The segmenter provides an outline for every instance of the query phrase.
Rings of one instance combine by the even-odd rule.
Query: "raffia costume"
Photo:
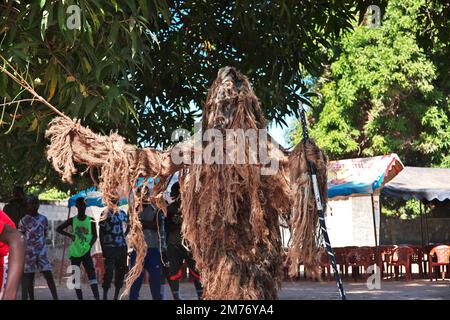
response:
[[[129,195],[131,221],[130,244],[137,252],[137,264],[127,275],[127,289],[140,274],[146,250],[138,215],[141,209],[144,192],[138,192],[136,182],[139,177],[157,177],[161,180],[152,191],[151,199],[161,208],[165,210],[165,203],[162,196],[173,173],[179,172],[183,219],[182,234],[191,249],[204,283],[204,299],[276,299],[281,280],[283,257],[280,229],[280,222],[287,224],[292,232],[287,256],[291,262],[290,274],[295,274],[299,260],[314,275],[318,271],[317,254],[318,220],[302,142],[290,153],[280,150],[270,139],[263,141],[267,146],[269,160],[277,162],[279,167],[273,174],[261,174],[261,169],[268,165],[250,161],[254,155],[245,147],[245,164],[211,164],[195,162],[195,147],[191,141],[182,142],[165,151],[159,151],[151,148],[141,149],[125,143],[124,139],[116,133],[106,136],[96,134],[76,121],[58,117],[50,123],[46,134],[50,141],[48,157],[65,181],[71,182],[76,170],[75,163],[80,163],[99,171],[99,186],[109,207],[114,207],[114,198],[121,194]],[[202,123],[203,131],[214,128],[222,132],[266,128],[266,122],[258,100],[246,76],[233,68],[226,67],[219,70],[218,75],[211,87],[203,110]],[[326,156],[312,141],[306,147],[308,158],[317,168],[322,199],[326,200]],[[189,159],[188,163],[175,163],[172,156],[175,152]],[[232,137],[236,142],[239,138],[239,132]],[[203,141],[203,148],[208,143]]]

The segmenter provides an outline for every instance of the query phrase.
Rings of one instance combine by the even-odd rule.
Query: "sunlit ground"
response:
[[[450,281],[449,279],[430,282],[428,279],[415,279],[412,281],[406,281],[401,279],[397,281],[393,280],[383,280],[381,283],[381,288],[372,290],[368,288],[365,280],[358,280],[358,282],[348,281],[344,281],[344,286],[349,300],[440,300],[450,300]],[[292,300],[299,299],[329,300],[340,299],[335,283],[331,281],[322,283],[302,280],[294,282],[284,282],[280,294],[280,299]],[[35,298],[39,300],[52,298],[43,278],[39,276],[36,280],[35,294]],[[70,300],[76,298],[75,291],[67,289],[64,278],[60,285],[57,279],[59,299]],[[193,283],[187,281],[181,283],[181,294],[183,299],[188,300],[196,299]],[[151,299],[149,287],[147,284],[142,287],[140,295],[142,300],[146,300]],[[85,299],[94,299],[89,286],[86,283],[82,288]],[[172,299],[168,285],[164,285],[166,298],[170,300]],[[110,292],[110,297],[114,293]],[[102,293],[102,289],[100,289],[100,294]]]

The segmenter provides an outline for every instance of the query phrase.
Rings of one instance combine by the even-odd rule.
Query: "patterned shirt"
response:
[[[113,213],[113,210],[108,210],[107,218],[99,223],[101,240],[103,246],[116,247],[121,247],[127,245],[123,226],[124,223],[127,224],[129,220],[127,213],[121,209],[118,213]]]
[[[25,273],[31,273],[51,270],[51,265],[47,256],[48,248],[45,242],[45,234],[48,228],[48,221],[46,217],[40,214],[35,216],[27,215],[22,218],[19,223],[18,230],[23,233],[26,243],[26,250],[24,270]]]

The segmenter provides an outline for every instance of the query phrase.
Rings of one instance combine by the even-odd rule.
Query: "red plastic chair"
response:
[[[441,246],[434,247],[430,252],[428,257],[429,263],[429,267],[430,281],[434,280],[433,279],[434,267],[438,267],[440,269],[441,266],[446,266],[450,269],[450,246],[446,245],[439,245]],[[442,277],[444,280],[445,276],[445,272],[442,272]],[[437,280],[437,274],[436,276],[436,282]]]
[[[402,246],[395,248],[387,265],[394,267],[395,275],[395,279],[398,280],[399,272],[404,265],[406,271],[406,280],[412,280],[411,267],[411,256],[414,255],[414,249],[410,247],[406,246]]]
[[[428,270],[429,264],[429,258],[430,260],[429,254],[431,250],[435,247],[442,245],[444,245],[444,243],[430,243],[423,246],[422,247],[423,256],[422,258],[424,274],[430,275],[429,274],[433,271]]]
[[[380,245],[381,264],[381,268],[382,276],[384,276],[384,273],[391,274],[391,271],[389,265],[389,261],[391,261],[391,258],[393,253],[398,246],[396,245],[382,245],[381,247]]]
[[[342,263],[341,265],[340,263],[341,269],[341,273],[346,276],[348,277],[348,270],[350,266],[348,265],[347,258],[348,253],[355,249],[359,249],[358,248],[357,246],[347,246],[342,248],[341,255],[340,259]],[[343,262],[342,260],[343,258]]]
[[[319,264],[323,272],[325,272],[326,269],[327,277],[327,281],[331,281],[331,264],[329,259],[328,254],[325,248],[321,248],[319,258]]]
[[[410,260],[411,265],[413,264],[417,264],[419,268],[419,272],[420,278],[423,278],[424,273],[423,272],[423,252],[422,248],[417,246],[413,246],[414,253],[411,256],[411,262]]]
[[[359,268],[363,268],[363,272],[367,274],[368,268],[371,264],[371,252],[370,248],[366,247],[362,248],[350,249],[346,255],[346,263],[347,267],[352,267],[352,275],[354,280],[357,281],[357,274],[362,275]]]
[[[97,280],[99,284],[101,284],[103,280],[105,271],[104,262],[105,259],[104,258],[102,254],[103,253],[97,253],[93,255],[92,256],[92,257],[94,265],[96,272]]]

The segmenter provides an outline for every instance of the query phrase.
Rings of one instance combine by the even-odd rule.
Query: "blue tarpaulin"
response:
[[[81,197],[85,198],[86,203],[87,207],[94,206],[101,207],[105,207],[105,205],[102,200],[102,192],[98,191],[96,187],[92,187],[81,191],[69,198],[68,205],[69,208],[74,207],[76,203],[76,199],[80,198]],[[120,206],[128,204],[126,198],[122,198],[119,203],[119,207]]]
[[[68,203],[68,207],[74,207],[76,203],[76,198],[84,197],[88,208],[91,206],[103,207],[107,206],[102,202],[102,192],[95,187],[91,187],[81,191],[69,198]],[[169,185],[170,190],[171,185],[177,181],[178,181],[178,174],[175,174],[172,179]],[[124,197],[120,199],[119,206],[126,205],[128,200]],[[153,187],[154,180],[152,178],[148,178],[147,181],[149,188]],[[141,186],[145,178],[139,178],[136,186]]]

